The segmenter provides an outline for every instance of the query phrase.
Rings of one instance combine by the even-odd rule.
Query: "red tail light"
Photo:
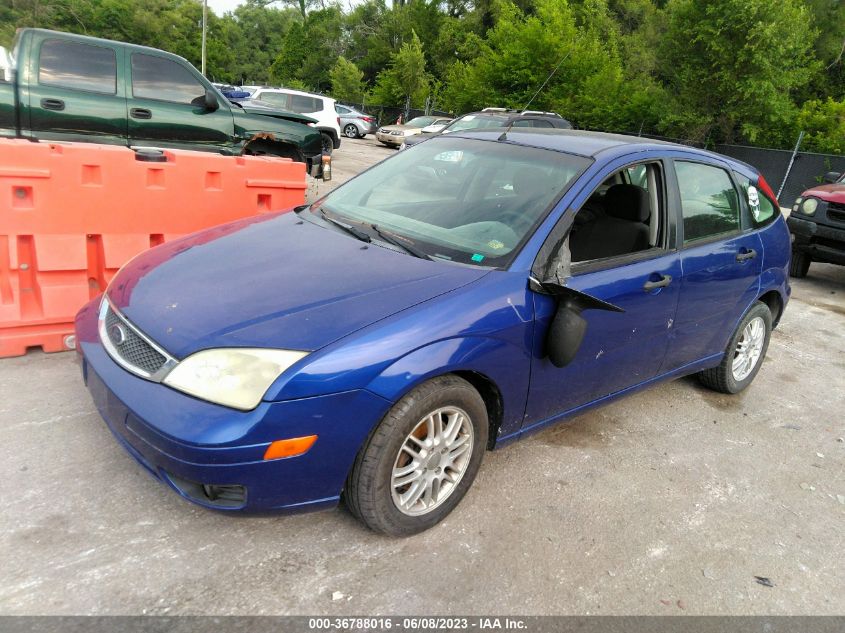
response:
[[[338,126],[340,125],[340,117],[339,116],[337,117],[336,118]]]
[[[375,120],[374,117],[365,116],[361,118],[363,119],[362,120],[369,123],[373,122]]]
[[[761,174],[758,180],[758,185],[761,190],[771,199],[771,201],[779,205],[778,202],[777,197],[765,179]]]

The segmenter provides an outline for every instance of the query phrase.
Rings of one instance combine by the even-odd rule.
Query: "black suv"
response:
[[[406,138],[401,149],[414,145],[439,134],[487,128],[514,127],[572,129],[572,124],[557,113],[527,110],[521,111],[502,108],[486,108],[480,111],[466,114],[454,120],[440,131],[435,133],[423,133]]]

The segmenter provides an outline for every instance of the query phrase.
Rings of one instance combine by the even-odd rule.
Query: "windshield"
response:
[[[481,114],[481,115],[470,114],[456,120],[442,131],[447,132],[453,132],[477,129],[503,127],[506,121],[506,117]]]
[[[420,128],[425,127],[433,123],[438,118],[431,116],[422,116],[414,118],[407,122],[407,127],[416,127]]]
[[[589,159],[548,150],[514,145],[510,143],[451,137],[433,137],[384,161],[330,193],[310,208],[312,212],[350,223],[379,238],[371,229],[374,224],[383,232],[388,231],[427,256],[461,263],[497,267],[507,266],[558,197],[590,163]]]

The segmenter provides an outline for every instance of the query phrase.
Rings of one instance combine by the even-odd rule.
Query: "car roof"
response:
[[[732,158],[690,146],[642,137],[582,130],[533,128],[508,128],[503,127],[460,131],[451,133],[448,137],[471,138],[493,141],[499,140],[503,132],[507,132],[507,141],[516,144],[564,152],[591,158],[595,158],[604,153],[624,154],[640,151],[673,149],[716,158],[722,161],[757,172],[753,167]]]

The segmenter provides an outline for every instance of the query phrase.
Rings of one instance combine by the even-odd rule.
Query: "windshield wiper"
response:
[[[350,225],[347,225],[327,215],[324,210],[320,210],[320,217],[325,221],[341,229],[351,235],[362,241],[369,243],[372,241],[371,236],[367,233]]]
[[[369,225],[382,241],[386,242],[403,250],[414,257],[431,260],[435,260],[432,256],[417,248],[409,244],[405,243],[391,234],[383,231],[375,224]]]

